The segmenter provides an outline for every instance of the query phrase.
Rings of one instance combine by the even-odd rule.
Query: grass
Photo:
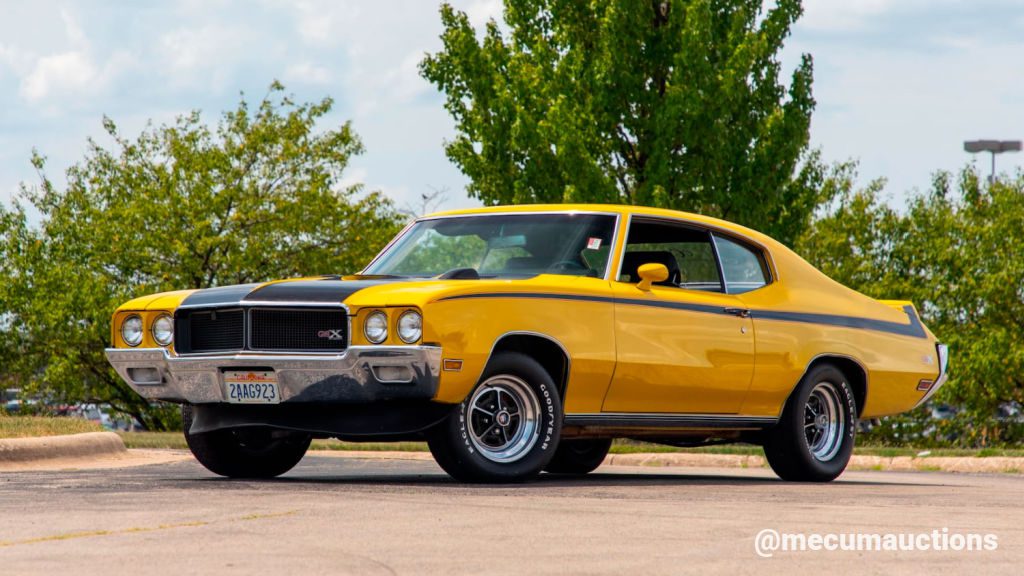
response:
[[[46,436],[66,435],[89,432],[98,432],[104,430],[99,424],[78,418],[35,416],[17,416],[0,414],[0,439]]]
[[[742,455],[763,455],[761,447],[746,445],[727,445],[692,448],[680,448],[627,440],[616,440],[611,449],[612,454],[649,453],[670,453],[679,452]],[[428,449],[425,442],[371,442],[365,443],[328,440],[313,440],[311,450],[424,452]],[[119,432],[127,448],[162,448],[187,449],[183,435],[179,432]],[[932,449],[922,458],[933,457],[1024,457],[1024,449],[987,449]],[[915,457],[922,453],[923,449],[869,446],[858,446],[854,452],[859,455],[886,457],[910,456]]]

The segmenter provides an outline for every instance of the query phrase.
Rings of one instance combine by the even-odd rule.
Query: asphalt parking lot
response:
[[[1024,479],[1019,475],[964,475],[937,473],[850,472],[830,485],[786,484],[762,469],[672,469],[605,467],[585,478],[546,477],[526,485],[474,486],[455,484],[431,462],[308,456],[296,469],[275,482],[229,481],[215,477],[190,460],[121,469],[0,473],[0,574],[482,574],[735,574],[739,573],[792,574],[794,569],[834,574],[1019,574],[1024,554]],[[945,528],[951,533],[991,533],[998,537],[998,550],[966,552],[872,552],[838,551],[777,552],[769,559],[755,554],[754,537],[765,528],[788,532],[928,533]]]

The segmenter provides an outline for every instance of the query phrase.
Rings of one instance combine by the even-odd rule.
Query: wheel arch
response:
[[[484,370],[485,374],[494,357],[499,353],[508,351],[521,353],[534,359],[546,370],[556,384],[560,397],[564,400],[566,395],[571,365],[571,359],[564,345],[556,339],[548,335],[536,332],[524,331],[511,331],[503,334],[496,339],[489,355]]]
[[[794,393],[799,383],[808,373],[817,366],[825,364],[833,365],[845,375],[853,392],[857,408],[858,418],[863,412],[867,397],[868,389],[868,380],[867,371],[863,364],[855,358],[844,354],[825,353],[817,356],[811,360],[793,388]]]

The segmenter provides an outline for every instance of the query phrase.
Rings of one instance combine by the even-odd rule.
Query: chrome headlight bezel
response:
[[[137,347],[143,342],[145,329],[142,317],[138,314],[130,314],[123,319],[120,328],[121,337],[124,343],[131,347]],[[128,329],[131,322],[133,332],[138,337],[129,337]]]
[[[369,342],[373,344],[381,344],[387,339],[388,331],[388,322],[387,315],[382,311],[379,310],[369,313],[363,323],[363,331],[364,335]]]
[[[415,310],[407,310],[400,315],[397,324],[397,332],[400,339],[407,344],[414,344],[422,338],[423,326],[423,321],[422,314]],[[406,327],[411,330],[408,337],[405,331]],[[412,324],[407,326],[407,322]]]
[[[171,345],[174,340],[174,325],[173,320],[169,314],[161,314],[154,321],[151,327],[151,333],[156,343],[161,346],[166,347]],[[166,322],[166,331],[159,328],[162,322]],[[160,334],[167,334],[162,339]]]

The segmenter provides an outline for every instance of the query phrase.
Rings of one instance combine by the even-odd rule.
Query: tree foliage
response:
[[[107,402],[155,429],[169,426],[172,411],[148,406],[117,377],[105,360],[103,349],[110,345],[110,317],[116,306],[132,297],[155,292],[249,282],[300,275],[354,272],[362,267],[396,231],[401,219],[388,200],[377,193],[363,193],[361,186],[341,187],[341,176],[351,157],[363,150],[349,124],[323,131],[317,124],[332,108],[331,100],[296,105],[276,82],[254,109],[244,99],[210,128],[196,112],[180,117],[174,124],[148,128],[134,140],[123,136],[109,118],[102,124],[113,144],[109,149],[90,139],[86,158],[66,171],[66,186],[58,187],[45,173],[45,159],[37,154],[31,159],[39,173],[39,183],[23,186],[19,202],[9,209],[0,208],[0,356],[4,371],[52,397],[69,401]]]
[[[780,0],[765,12],[761,0],[515,0],[505,0],[504,27],[491,20],[479,40],[467,16],[444,3],[441,8],[443,50],[424,59],[420,72],[446,94],[446,107],[456,121],[457,135],[445,145],[447,154],[470,179],[469,193],[487,204],[573,201],[638,204],[697,211],[757,227],[786,242],[794,240],[822,199],[815,180],[822,170],[813,156],[802,171],[797,165],[808,144],[810,117],[813,109],[811,56],[805,54],[784,87],[778,54],[793,24],[802,13],[801,0]]]
[[[836,199],[799,241],[798,250],[827,274],[841,282],[874,297],[912,300],[917,304],[927,324],[951,349],[950,382],[938,393],[937,400],[961,409],[956,419],[937,425],[925,422],[929,413],[927,409],[909,418],[899,419],[884,433],[897,440],[896,434],[917,430],[939,444],[951,439],[966,445],[998,444],[1024,440],[1024,421],[999,412],[1009,403],[1024,403],[1024,290],[1024,173],[988,186],[975,169],[966,169],[957,175],[937,172],[928,191],[911,197],[905,210],[896,210],[881,198],[882,181],[856,191],[850,170],[837,181],[840,191]]]

